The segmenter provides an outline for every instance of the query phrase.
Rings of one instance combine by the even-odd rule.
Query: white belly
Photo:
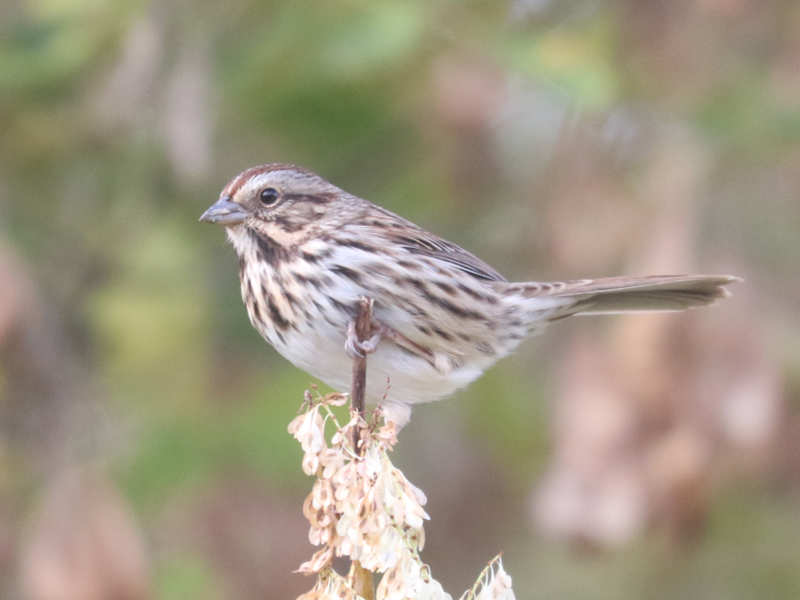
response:
[[[481,375],[484,369],[472,363],[449,371],[436,369],[426,360],[410,355],[388,340],[382,340],[374,353],[368,355],[367,364],[366,400],[368,404],[384,406],[389,417],[401,426],[406,422],[410,413],[409,405],[437,400],[447,396],[468,384]],[[317,378],[336,390],[347,392],[351,387],[353,362],[345,351],[345,338],[338,329],[326,325],[321,329],[301,328],[286,336],[286,343],[273,344],[278,352],[293,364]]]

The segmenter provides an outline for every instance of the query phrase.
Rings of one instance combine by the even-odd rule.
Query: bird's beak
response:
[[[199,220],[203,222],[226,225],[233,225],[243,222],[249,215],[240,205],[234,202],[227,196],[223,196],[206,210],[201,216]]]

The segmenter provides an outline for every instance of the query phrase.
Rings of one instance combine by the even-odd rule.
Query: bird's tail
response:
[[[559,309],[552,313],[551,320],[573,315],[585,315],[656,311],[678,311],[711,304],[717,300],[731,295],[725,286],[741,280],[737,277],[725,275],[657,275],[640,277],[615,277],[558,282],[533,282],[508,284],[504,292],[531,298],[546,298],[561,300]]]

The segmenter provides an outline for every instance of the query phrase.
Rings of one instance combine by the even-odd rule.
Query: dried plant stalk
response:
[[[316,478],[302,511],[310,524],[309,541],[321,548],[297,570],[303,574],[317,574],[317,582],[310,591],[300,596],[297,600],[453,600],[431,575],[430,568],[421,561],[420,554],[426,541],[422,522],[429,517],[423,508],[426,498],[388,458],[397,440],[394,423],[384,421],[378,410],[368,420],[363,407],[366,356],[354,359],[350,420],[341,426],[331,408],[347,403],[348,395],[336,393],[323,396],[306,392],[303,410],[289,425],[288,430],[300,443],[304,454],[302,462],[303,472]],[[498,557],[485,568],[475,585],[461,596],[461,600],[514,600],[511,579],[504,571]],[[365,340],[371,334],[372,302],[364,298],[361,302],[356,331],[359,342]],[[350,557],[352,567],[346,578],[334,571],[331,565],[335,556]],[[335,431],[329,441],[324,432],[328,421],[334,423]],[[376,589],[373,580],[375,573],[381,576]]]
[[[348,582],[350,586],[358,596],[364,598],[364,600],[375,600],[375,591],[372,572],[362,567],[358,560],[352,561],[350,571],[348,575]]]
[[[363,416],[365,412],[365,395],[367,360],[366,353],[361,356],[356,356],[353,361],[351,392],[351,408],[358,414]],[[355,332],[356,338],[359,343],[366,341],[370,336],[372,325],[372,313],[373,303],[372,299],[362,297],[359,301],[359,308],[355,324]],[[359,452],[358,428],[354,428],[353,433],[353,447]]]

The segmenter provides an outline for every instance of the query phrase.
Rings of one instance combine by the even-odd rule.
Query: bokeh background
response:
[[[690,271],[734,273],[746,277],[731,300],[691,314],[579,319],[556,324],[454,399],[416,409],[394,460],[429,496],[428,544],[423,557],[454,596],[469,586],[486,561],[502,550],[519,598],[798,598],[800,592],[800,5],[794,0],[561,1],[339,0],[329,2],[5,0],[0,12],[0,598],[43,600],[292,598],[312,585],[291,571],[311,554],[300,507],[311,482],[299,471],[300,452],[285,430],[312,379],[287,364],[251,330],[239,298],[235,257],[221,230],[196,221],[228,179],[247,166],[272,160],[298,163],[471,249],[511,278],[534,279]]]

